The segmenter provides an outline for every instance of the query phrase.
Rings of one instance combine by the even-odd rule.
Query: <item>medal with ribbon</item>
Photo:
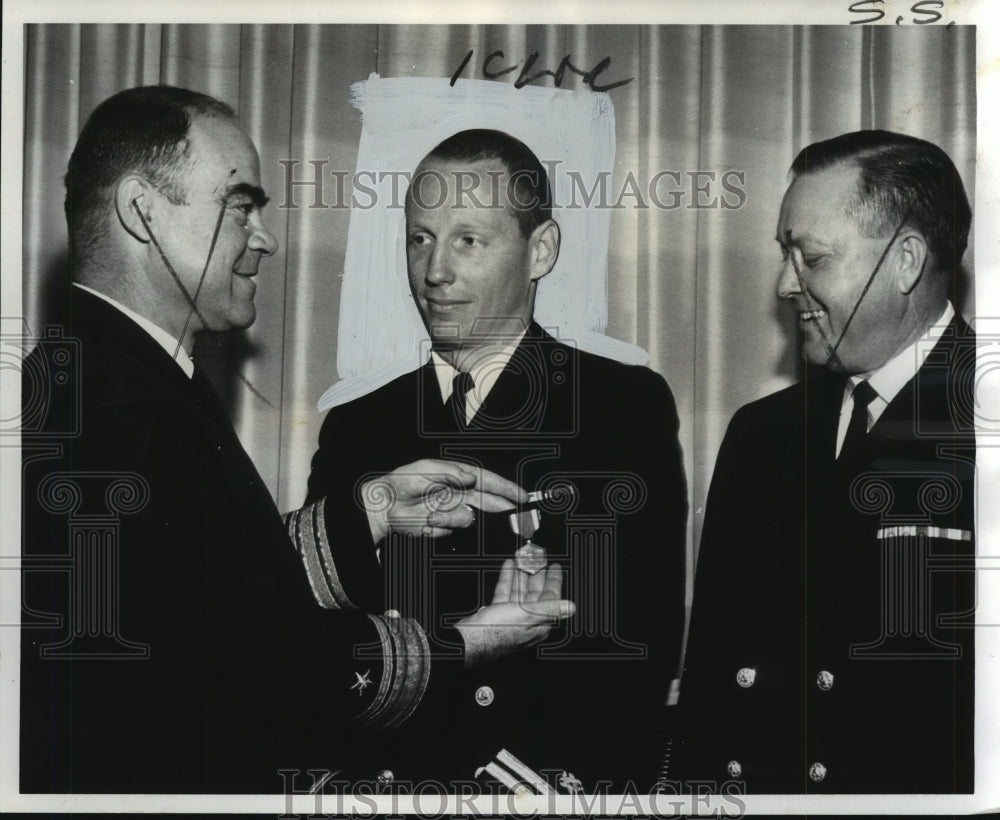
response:
[[[531,492],[528,496],[527,504],[518,511],[510,514],[509,520],[512,531],[517,535],[525,539],[525,543],[515,551],[515,560],[517,568],[529,574],[535,574],[547,566],[547,554],[544,547],[531,541],[541,526],[540,503],[554,497],[558,493],[572,492],[572,487],[560,487],[559,489]]]

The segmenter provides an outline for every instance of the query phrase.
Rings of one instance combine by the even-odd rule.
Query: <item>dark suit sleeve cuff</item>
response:
[[[330,521],[344,520],[343,516],[331,515],[330,502],[325,498],[287,514],[284,519],[288,533],[301,559],[314,596],[320,606],[329,609],[368,609],[377,598],[381,583],[381,572],[367,526],[349,526],[334,531],[332,536],[328,525]]]
[[[367,615],[377,631],[382,653],[383,671],[375,697],[364,711],[351,722],[356,726],[371,729],[387,729],[397,727],[407,720],[418,707],[427,689],[431,670],[431,655],[426,633],[414,619],[401,617],[393,612],[385,615]]]

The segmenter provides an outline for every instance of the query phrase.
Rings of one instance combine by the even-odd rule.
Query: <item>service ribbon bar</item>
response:
[[[972,541],[972,535],[970,531],[961,529],[919,525],[896,525],[880,528],[877,532],[876,536],[879,540],[900,537],[914,537],[919,536],[956,541]]]

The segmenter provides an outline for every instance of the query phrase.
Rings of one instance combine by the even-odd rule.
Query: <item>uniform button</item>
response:
[[[731,778],[738,778],[742,773],[742,766],[737,760],[732,760],[727,763],[727,772]]]
[[[481,706],[489,706],[494,701],[494,692],[490,686],[485,685],[477,688],[475,695],[476,702]]]
[[[752,668],[744,667],[739,669],[736,676],[736,680],[739,686],[743,688],[749,688],[754,685],[756,674],[756,670]]]
[[[819,783],[824,780],[827,774],[827,769],[821,762],[814,762],[809,769],[809,776],[812,781]]]
[[[377,783],[381,786],[387,786],[394,782],[394,773],[390,770],[386,769],[378,772],[377,777]]]
[[[828,691],[832,689],[834,682],[834,676],[830,671],[823,670],[818,673],[816,680],[816,684],[821,691]]]

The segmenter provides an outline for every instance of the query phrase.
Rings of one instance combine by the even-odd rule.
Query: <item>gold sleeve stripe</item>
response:
[[[406,619],[409,625],[409,635],[407,650],[409,659],[408,674],[405,685],[406,692],[400,703],[398,717],[393,725],[398,726],[407,720],[417,708],[426,691],[430,676],[431,663],[429,642],[422,628],[416,620]]]
[[[324,499],[285,515],[285,523],[293,543],[303,562],[313,594],[320,606],[329,609],[356,609],[342,586],[327,536],[324,507]]]
[[[314,547],[314,541],[309,530],[312,521],[306,520],[307,532],[303,534],[302,527],[302,518],[306,510],[297,510],[285,515],[285,523],[294,546],[303,562],[308,580],[314,596],[321,607],[329,609],[337,609],[337,604],[328,587],[322,573],[322,568]]]
[[[385,729],[399,726],[410,717],[418,706],[426,690],[430,675],[430,651],[426,635],[415,620],[394,615],[377,616],[368,615],[376,627],[382,645],[383,663],[383,672],[378,691],[371,705],[352,722],[370,729]]]
[[[378,706],[387,700],[390,688],[395,672],[395,656],[391,649],[387,652],[387,647],[392,647],[393,643],[388,629],[382,618],[368,614],[369,618],[374,624],[378,633],[383,655],[383,671],[375,697],[366,710],[356,717],[352,722],[363,726],[367,725]]]

